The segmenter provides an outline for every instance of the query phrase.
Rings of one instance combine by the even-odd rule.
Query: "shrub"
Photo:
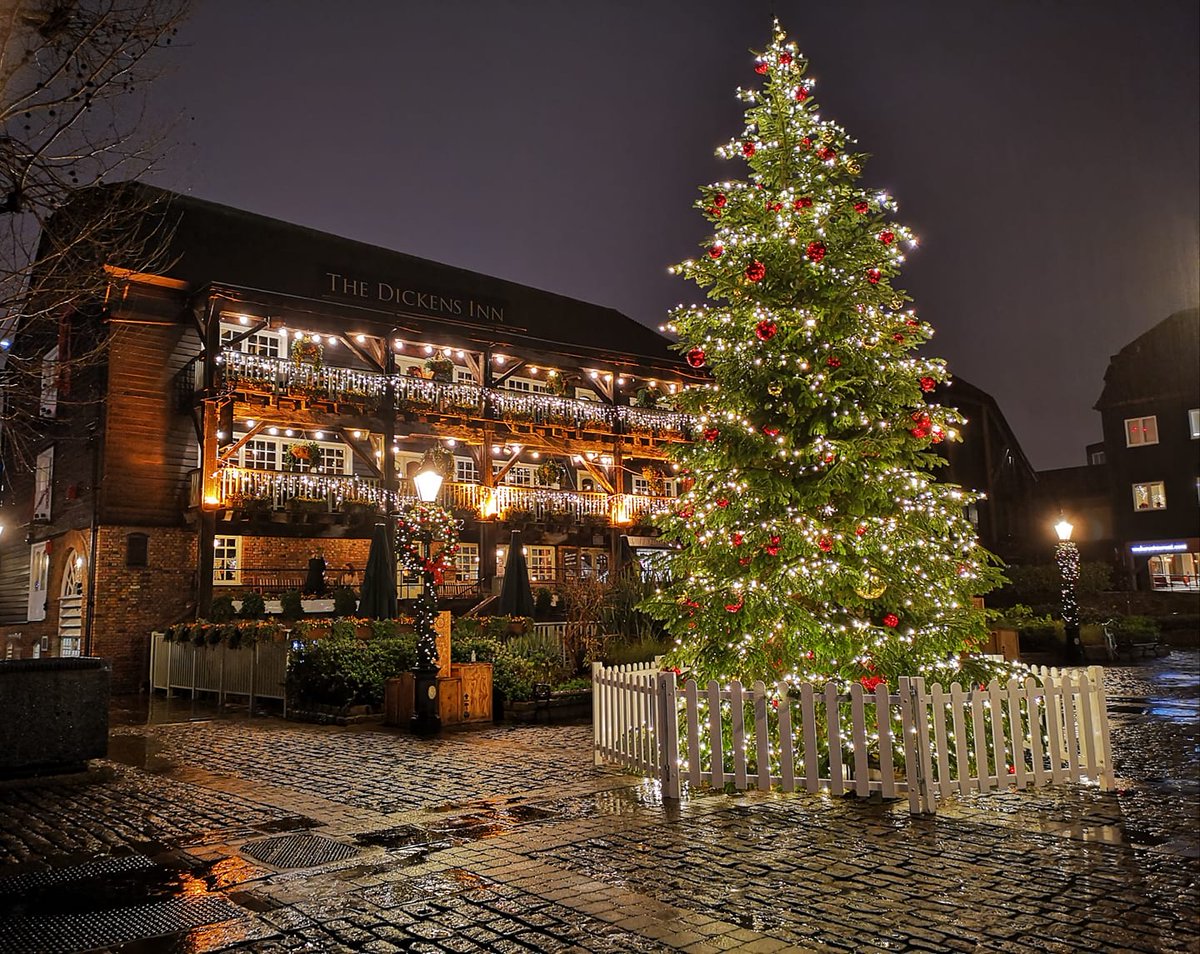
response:
[[[210,620],[214,622],[227,622],[235,618],[236,613],[233,604],[233,595],[225,594],[212,599],[209,615]]]
[[[294,621],[303,618],[305,614],[302,604],[302,598],[300,592],[294,588],[284,592],[281,597],[281,617],[285,620]]]
[[[377,705],[382,704],[385,680],[412,668],[415,661],[415,637],[410,635],[381,639],[361,640],[341,631],[327,638],[303,642],[290,656],[287,677],[288,695],[301,704],[330,705],[345,707],[356,705]]]
[[[535,618],[544,618],[549,615],[552,603],[552,594],[548,588],[542,587],[537,590],[534,603]]]
[[[1110,630],[1118,644],[1157,642],[1161,634],[1160,626],[1156,620],[1150,617],[1133,615],[1115,618]]]
[[[252,591],[244,594],[242,598],[242,605],[239,616],[244,619],[261,619],[265,617],[266,613],[265,602],[261,594]]]
[[[1027,603],[1054,602],[1060,598],[1061,572],[1056,564],[1010,565],[1004,571],[1009,580],[1001,592],[1019,601]],[[1077,595],[1082,598],[1110,589],[1112,571],[1110,565],[1104,562],[1089,561],[1081,563],[1079,580],[1076,589]]]
[[[339,587],[333,591],[334,615],[340,617],[353,617],[357,612],[357,597],[354,591],[347,587]]]
[[[658,640],[650,638],[630,642],[613,640],[605,649],[605,661],[608,666],[652,662],[655,657],[666,654],[672,646],[667,639]]]
[[[534,662],[519,655],[508,653],[501,653],[493,662],[493,692],[511,701],[532,699],[534,683],[540,681],[538,669]]]

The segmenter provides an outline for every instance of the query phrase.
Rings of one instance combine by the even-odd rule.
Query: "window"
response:
[[[1106,451],[1102,449],[1090,451],[1089,458],[1089,465],[1094,466],[1103,466],[1106,462]]]
[[[534,486],[534,469],[528,465],[514,465],[505,475],[502,482],[507,485],[530,487]],[[498,462],[493,462],[493,473],[497,474],[503,465]]]
[[[346,449],[344,445],[335,445],[321,444],[320,449],[320,470],[327,474],[343,474],[348,472],[347,467]]]
[[[454,379],[455,383],[472,384],[477,384],[474,374],[468,369],[455,367]]]
[[[565,546],[562,550],[563,578],[567,580],[585,578],[606,579],[608,571],[608,550],[601,548],[587,547],[577,548]]]
[[[1138,511],[1166,509],[1165,485],[1161,480],[1155,482],[1136,483],[1132,486],[1134,510]]]
[[[255,438],[248,441],[242,448],[242,467],[250,469],[279,470],[279,450],[277,441],[266,439]]]
[[[454,566],[459,582],[473,582],[479,579],[480,562],[479,545],[475,543],[465,543],[459,542],[457,551],[454,556]]]
[[[47,551],[47,542],[32,544],[30,551],[30,569],[27,613],[29,621],[45,620],[47,613],[47,597],[49,574],[50,555]]]
[[[632,492],[636,495],[649,496],[656,496],[675,497],[675,481],[665,477],[662,482],[662,486],[656,494],[651,488],[649,480],[644,477],[634,475],[632,484],[633,488]]]
[[[59,350],[56,345],[44,355],[42,363],[41,395],[40,404],[40,416],[46,418],[52,418],[56,417],[59,388]]]
[[[527,550],[527,558],[530,580],[532,582],[553,582],[555,578],[555,546],[529,546]]]
[[[1158,444],[1158,437],[1156,416],[1125,419],[1126,442],[1128,447]]]
[[[241,585],[240,548],[241,536],[216,536],[214,542],[213,583],[219,585]]]
[[[1188,410],[1189,432],[1191,439],[1200,439],[1200,407]]]
[[[239,351],[248,354],[272,358],[278,358],[281,354],[280,336],[275,332],[262,331],[254,333],[239,341],[234,347]],[[221,344],[226,347],[234,338],[243,333],[245,329],[229,328],[223,328],[221,332]]]
[[[33,520],[49,520],[51,516],[52,488],[54,449],[53,445],[40,452],[36,459]]]
[[[131,533],[126,536],[126,555],[125,566],[132,568],[148,566],[148,535],[144,533]]]
[[[477,483],[479,480],[479,472],[475,460],[471,458],[455,457],[455,473],[454,477],[455,481],[462,483]]]

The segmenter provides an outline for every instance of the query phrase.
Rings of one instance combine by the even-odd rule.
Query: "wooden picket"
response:
[[[661,672],[656,665],[608,667],[593,665],[595,758],[598,764],[608,761],[661,778],[666,798],[678,798],[684,786],[814,792],[824,788],[836,796],[850,790],[857,795],[908,796],[912,813],[932,813],[939,797],[1078,781],[1085,777],[1108,789],[1114,784],[1105,700],[1099,667],[1080,672],[1041,670],[1023,680],[965,690],[960,684],[925,686],[923,678],[901,678],[896,694],[882,684],[867,692],[856,683],[844,694],[834,684],[766,687],[760,680],[748,688],[735,680],[725,687],[712,680],[703,688],[690,679],[679,688],[674,672]]]

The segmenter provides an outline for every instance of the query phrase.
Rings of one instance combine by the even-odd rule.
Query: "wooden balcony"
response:
[[[584,429],[614,434],[644,435],[663,440],[690,440],[692,417],[674,411],[612,404],[480,386],[476,383],[435,381],[420,377],[396,374],[391,377],[398,412],[421,412],[517,423]],[[354,369],[311,365],[226,350],[220,355],[221,383],[226,390],[278,402],[286,398],[303,403],[307,407],[326,407],[368,415],[377,414],[389,379],[385,374]]]
[[[418,500],[410,481],[401,479],[397,493],[389,495],[375,478],[259,470],[229,467],[219,470],[215,498],[204,502],[207,506],[247,514],[289,511],[304,513],[346,513],[356,510],[366,513],[393,511]],[[556,523],[564,527],[585,521],[622,526],[636,523],[671,506],[674,498],[627,494],[613,494],[506,485],[489,488],[473,483],[448,482],[443,485],[440,500],[449,510],[473,512],[478,518],[534,523]],[[199,471],[192,472],[191,506],[201,505]]]

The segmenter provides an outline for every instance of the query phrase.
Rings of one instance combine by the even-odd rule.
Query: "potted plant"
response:
[[[539,484],[554,489],[559,489],[563,480],[566,476],[567,470],[565,466],[560,460],[553,458],[547,458],[538,467],[536,471],[536,477]]]
[[[559,397],[574,398],[574,388],[568,376],[562,372],[558,372],[550,375],[547,380],[549,393]]]
[[[657,387],[646,387],[638,390],[636,397],[636,406],[640,408],[656,409],[660,406],[660,402],[662,398],[662,391]]]
[[[444,383],[453,383],[454,365],[452,360],[443,354],[437,353],[425,361],[425,368],[435,382]]]
[[[535,513],[528,509],[511,508],[505,514],[504,521],[510,528],[518,530],[523,530],[527,528],[535,522]]]
[[[320,467],[321,459],[321,451],[320,446],[316,441],[308,440],[301,440],[292,443],[287,449],[284,458],[284,469],[295,471],[315,471]]]

